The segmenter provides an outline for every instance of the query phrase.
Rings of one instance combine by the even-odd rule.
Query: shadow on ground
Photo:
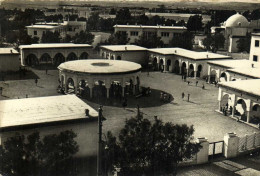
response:
[[[149,96],[141,96],[137,98],[136,96],[131,95],[127,95],[126,97],[127,101],[127,105],[126,108],[133,108],[137,107],[138,104],[140,108],[153,107],[159,106],[170,103],[174,105],[176,105],[177,104],[172,102],[174,99],[172,95],[166,92],[160,91],[162,90],[151,89],[151,95]],[[108,99],[104,97],[95,97],[91,99],[82,97],[83,101],[85,98],[85,100],[101,105],[106,106],[123,107],[123,99],[111,97],[112,98]],[[163,100],[159,97],[161,97],[161,92],[162,92],[167,95],[165,99],[166,100]]]
[[[0,80],[3,81],[18,80],[37,79],[35,78],[39,79],[39,76],[32,71],[30,70],[28,70],[24,72],[16,72],[1,74],[0,76]]]
[[[59,66],[55,66],[50,64],[43,64],[39,65],[32,67],[33,69],[40,70],[57,70],[57,67]]]

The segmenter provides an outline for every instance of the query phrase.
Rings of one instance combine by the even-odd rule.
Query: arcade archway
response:
[[[224,71],[222,74],[221,72],[220,78],[220,82],[226,82],[227,80],[227,75]]]
[[[187,66],[185,62],[182,63],[181,71],[183,75],[187,73]]]
[[[167,60],[166,71],[170,71],[171,61],[170,59]]]
[[[246,102],[242,99],[238,99],[235,107],[235,115],[240,117],[241,120],[246,121],[247,121],[247,116],[246,111],[247,107]]]
[[[54,56],[54,57],[53,61],[54,59],[53,63],[56,67],[57,66],[64,62],[65,62],[65,57],[62,55],[64,54],[58,53]]]
[[[67,60],[68,61],[77,60],[77,57],[75,53],[73,52],[72,52],[68,55]]]
[[[174,68],[173,72],[177,74],[181,73],[180,72],[180,68],[179,61],[177,59],[174,63]]]
[[[52,64],[52,60],[49,54],[48,53],[44,53],[40,58],[40,63]]]
[[[26,65],[31,66],[38,65],[39,63],[37,58],[36,55],[32,54],[29,54],[26,58],[25,60],[26,64]]]
[[[88,59],[88,53],[87,52],[83,52],[80,56],[79,59]]]
[[[202,70],[203,69],[202,65],[199,65],[197,70],[196,77],[200,78],[199,77],[201,76]]]
[[[193,64],[190,64],[189,69],[189,75],[190,77],[194,77],[194,68]]]

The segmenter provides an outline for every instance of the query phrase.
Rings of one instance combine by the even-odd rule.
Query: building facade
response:
[[[179,35],[185,31],[187,30],[187,28],[183,26],[163,26],[159,25],[155,26],[133,25],[116,25],[114,26],[115,32],[114,30],[115,34],[117,32],[128,34],[127,35],[129,39],[129,44],[133,44],[135,41],[136,40],[143,35],[146,37],[149,37],[153,35],[156,35],[161,38],[165,46],[169,45],[169,43],[174,37]]]
[[[11,71],[11,72],[15,71],[19,71],[20,65],[20,56],[18,52],[13,48],[0,48],[0,72],[7,72]]]
[[[250,53],[249,60],[253,62],[260,63],[260,33],[252,33],[251,42]]]
[[[114,60],[122,60],[134,62],[142,65],[146,65],[148,64],[147,49],[147,48],[142,47],[134,45],[102,45],[104,46],[100,46],[100,54],[101,58],[105,59]]]
[[[20,45],[21,65],[26,66],[31,66],[43,64],[51,64],[57,66],[65,61],[83,59],[88,59],[90,55],[91,52],[92,54],[92,46],[87,44],[83,44],[63,43],[59,43],[53,44],[38,44],[24,45]]]

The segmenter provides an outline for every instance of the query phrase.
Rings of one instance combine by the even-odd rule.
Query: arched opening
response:
[[[122,98],[122,87],[120,81],[112,81],[111,84],[110,88],[110,92],[109,93],[111,97],[118,98]]]
[[[211,70],[210,74],[210,78],[209,83],[215,83],[216,81],[216,74],[217,76],[216,70]]]
[[[26,57],[25,62],[25,64],[29,66],[32,66],[40,64],[39,63],[37,58],[36,55],[32,54],[30,54]]]
[[[183,75],[187,74],[187,70],[186,67],[187,67],[185,62],[182,63],[181,71]]]
[[[250,123],[256,124],[260,124],[260,104],[255,104],[252,108],[251,114],[250,117],[251,115],[251,119]]]
[[[106,97],[106,93],[105,80],[98,80],[94,82],[93,93],[93,97],[99,98]]]
[[[196,77],[200,78],[199,77],[201,76],[202,70],[202,65],[199,65],[197,71]]]
[[[61,63],[65,62],[65,57],[62,55],[64,54],[58,53],[54,56],[54,60],[53,64],[56,66],[60,65]]]
[[[87,52],[83,52],[80,56],[79,60],[80,59],[88,59],[88,53]]]
[[[154,57],[153,62],[153,69],[154,71],[158,70],[158,66],[157,59],[158,58]]]
[[[164,63],[163,59],[160,59],[159,63],[159,67],[160,71],[163,71],[164,69]]]
[[[180,72],[180,69],[179,62],[177,59],[174,64],[174,68],[173,72],[177,74],[181,73]]]
[[[68,55],[67,60],[68,61],[77,60],[77,57],[75,53],[73,52],[72,52]]]
[[[72,78],[68,78],[67,83],[67,87],[68,93],[74,93],[75,92],[75,88],[73,79]]]
[[[171,61],[169,58],[167,61],[167,64],[166,71],[170,71]]]
[[[246,110],[247,107],[245,101],[243,99],[239,99],[238,101],[237,99],[237,105],[235,107],[235,115],[240,117],[241,120],[246,121],[247,121],[247,117]]]
[[[115,60],[121,60],[121,56],[117,56],[117,59]]]
[[[112,55],[110,59],[113,60],[115,59],[114,55]]]
[[[52,60],[49,54],[48,53],[44,53],[40,58],[40,63],[42,63],[51,64],[52,62]]]
[[[224,71],[222,74],[221,72],[220,78],[220,82],[226,82],[227,80],[227,75]]]
[[[190,77],[194,77],[194,68],[193,64],[190,64],[189,69],[189,75]]]
[[[86,98],[90,98],[90,88],[89,88],[87,80],[80,80],[78,84],[79,85],[78,88],[79,86],[78,90],[80,91],[78,91],[80,96]]]
[[[222,98],[220,103],[222,103],[220,105],[222,110],[226,108],[226,109],[229,108],[230,101],[230,97],[229,94],[225,94]]]

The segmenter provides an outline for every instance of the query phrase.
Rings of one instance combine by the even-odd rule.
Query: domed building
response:
[[[237,46],[237,42],[240,38],[244,38],[248,32],[250,32],[249,24],[250,24],[246,18],[242,15],[237,13],[233,15],[227,19],[223,26],[225,27],[225,32],[226,44],[228,51],[229,52],[233,53],[234,52],[238,52]]]

